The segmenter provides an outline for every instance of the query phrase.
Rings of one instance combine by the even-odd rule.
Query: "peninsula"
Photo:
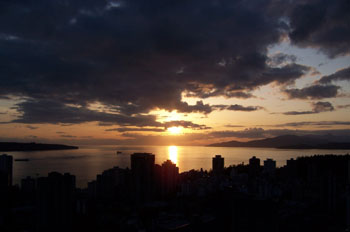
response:
[[[8,142],[0,142],[0,151],[2,152],[15,151],[35,151],[54,150],[63,150],[74,149],[78,149],[80,148],[76,146],[72,146],[57,144],[51,144],[31,143],[26,143]]]

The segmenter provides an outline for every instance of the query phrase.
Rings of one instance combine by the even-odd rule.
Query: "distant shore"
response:
[[[79,147],[75,146],[71,146],[59,144],[51,144],[31,143],[27,143],[7,142],[0,142],[0,152],[20,151],[36,151],[55,150],[64,150],[75,149],[79,149]]]
[[[258,140],[254,140],[246,142],[235,141],[231,141],[206,145],[212,147],[238,147],[261,148],[266,148],[287,149],[293,149],[297,150],[306,149],[314,149],[337,150],[346,150],[350,149],[350,142],[336,142],[326,137],[314,136],[307,136],[285,135],[282,136],[278,136],[273,138],[269,138]]]
[[[321,150],[350,150],[350,143],[329,143],[331,144],[314,145],[316,146],[302,144],[291,146],[271,147],[273,146],[243,146],[245,145],[239,146],[234,146],[215,144],[209,145],[206,147],[218,147],[245,148],[267,148],[282,149],[301,150],[310,150],[314,149]]]

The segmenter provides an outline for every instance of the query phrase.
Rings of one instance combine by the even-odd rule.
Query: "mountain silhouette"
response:
[[[246,142],[232,141],[211,144],[207,146],[216,147],[254,147],[269,148],[302,149],[350,149],[350,143],[346,142],[337,142],[326,138],[322,136],[304,135],[306,136],[288,135],[280,136],[258,140],[254,140]]]

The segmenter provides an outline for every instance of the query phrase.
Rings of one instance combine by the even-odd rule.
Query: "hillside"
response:
[[[258,140],[254,140],[247,142],[231,141],[213,144],[207,145],[213,147],[259,147],[266,148],[301,149],[350,149],[350,143],[343,142],[339,143],[316,136],[305,136],[287,135],[278,136],[273,138],[269,138]]]
[[[58,144],[50,144],[30,143],[26,143],[8,142],[0,142],[0,151],[4,152],[9,151],[34,151],[53,150],[61,150],[74,149],[78,149],[78,147],[74,146],[70,146]]]

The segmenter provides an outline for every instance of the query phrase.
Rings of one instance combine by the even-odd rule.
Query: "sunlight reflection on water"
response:
[[[168,153],[169,161],[170,159],[173,163],[177,164],[178,162],[178,147],[176,146],[168,146]]]

